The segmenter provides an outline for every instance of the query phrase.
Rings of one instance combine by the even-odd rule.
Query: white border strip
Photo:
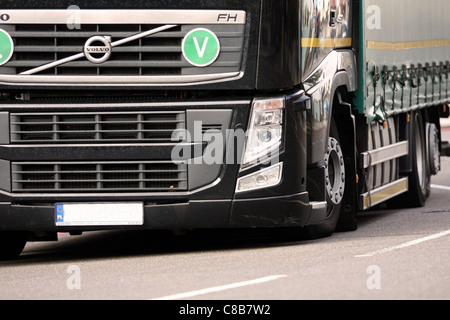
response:
[[[262,283],[276,280],[288,276],[286,275],[274,275],[252,280],[235,283],[230,284],[221,286],[213,287],[200,290],[192,291],[173,295],[154,299],[151,300],[174,300],[179,299],[190,298],[201,295],[223,291],[236,288],[253,285]]]
[[[445,231],[425,237],[407,242],[399,245],[385,248],[375,251],[360,255],[356,255],[355,258],[373,257],[373,256],[386,253],[412,246],[431,240],[432,240],[448,235],[450,235],[450,229]]]
[[[430,187],[434,189],[439,189],[443,190],[450,191],[450,187],[448,186],[439,185],[431,184]]]

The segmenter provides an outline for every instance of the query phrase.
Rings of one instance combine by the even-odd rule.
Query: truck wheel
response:
[[[437,175],[441,169],[441,162],[440,158],[441,156],[439,146],[440,148],[440,141],[438,129],[434,123],[426,123],[425,128],[426,141],[427,145],[426,147],[427,151],[427,165],[428,163],[427,170],[427,188],[426,193],[428,199],[431,193],[431,175]]]
[[[412,150],[410,155],[412,164],[412,171],[407,175],[408,179],[408,191],[400,196],[393,199],[388,202],[391,207],[395,208],[416,207],[420,207],[424,206],[428,195],[427,189],[429,189],[430,181],[430,176],[428,166],[429,165],[427,157],[427,146],[425,136],[424,122],[420,111],[417,111],[411,114],[412,129],[410,132],[410,150]]]
[[[413,130],[411,142],[412,144],[412,166],[413,170],[409,176],[409,192],[407,193],[408,201],[413,207],[420,207],[425,204],[427,197],[427,188],[430,182],[428,175],[427,156],[425,136],[425,131],[422,116],[420,111],[416,111],[413,116]]]
[[[0,231],[0,261],[15,259],[20,255],[24,248],[27,241],[28,236],[28,232],[12,231]]]
[[[308,226],[304,227],[304,236],[309,239],[315,239],[330,236],[334,233],[338,221],[344,195],[346,181],[344,156],[341,145],[337,127],[333,119],[332,120],[328,142],[327,149],[324,156],[325,176],[325,183],[327,207],[327,217],[321,224]]]

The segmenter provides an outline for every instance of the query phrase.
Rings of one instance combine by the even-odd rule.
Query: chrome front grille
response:
[[[171,162],[149,162],[22,162],[12,162],[12,191],[19,193],[34,193],[71,192],[75,193],[86,192],[136,192],[140,191],[151,192],[171,192],[187,190],[187,164],[175,164]]]
[[[19,74],[54,61],[61,60],[82,52],[87,39],[94,36],[109,35],[114,42],[142,32],[160,27],[153,25],[82,25],[80,30],[69,30],[66,25],[28,24],[26,25],[16,25],[14,31],[9,32],[15,43],[15,55],[7,66],[13,68],[13,74]],[[187,66],[182,62],[181,51],[181,40],[183,36],[180,25],[148,38],[140,39],[116,48],[109,61],[100,66],[92,63],[85,59],[82,59],[42,71],[36,74],[45,75],[126,75],[130,76],[149,75],[182,75],[182,68]],[[232,65],[232,61],[223,64]]]
[[[177,132],[185,129],[185,111],[150,111],[148,112],[91,112],[82,113],[78,112],[46,113],[14,113],[10,114],[11,142],[15,144],[53,144],[120,143],[173,143]]]
[[[66,24],[67,14],[64,10],[37,10],[33,13],[26,10],[9,10],[8,14],[12,17],[8,22],[0,21],[0,28],[10,35],[14,43],[14,53],[10,61],[0,67],[0,83],[34,83],[57,85],[112,85],[127,84],[142,85],[146,84],[155,85],[165,84],[169,85],[188,84],[227,80],[241,76],[244,47],[245,23],[245,12],[239,11],[239,20],[229,22],[224,19],[219,19],[220,11],[177,11],[139,10],[131,12],[127,15],[119,15],[117,10],[80,10],[80,25],[73,27]],[[197,67],[189,63],[182,54],[182,40],[191,30],[205,28],[213,32],[220,41],[220,54],[215,62],[206,67]],[[94,36],[103,37],[111,37],[112,48],[110,57],[104,62],[99,64],[91,62],[84,53],[86,42]],[[154,32],[144,37],[139,36],[152,31]],[[170,24],[156,23],[165,20]],[[99,19],[103,23],[96,23]]]

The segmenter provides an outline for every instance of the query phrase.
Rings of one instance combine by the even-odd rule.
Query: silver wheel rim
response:
[[[434,147],[433,158],[432,160],[434,165],[434,169],[433,174],[437,174],[440,170],[440,156],[439,143],[439,139],[438,135],[436,131],[434,131]]]
[[[440,161],[439,138],[437,129],[435,125],[433,124],[427,124],[427,133],[428,141],[427,139],[428,147],[429,157],[428,159],[430,167],[431,174],[436,175],[440,170]]]
[[[341,203],[344,194],[345,186],[345,169],[344,158],[342,150],[338,142],[334,137],[330,137],[328,142],[327,151],[325,155],[325,172],[326,190],[329,198],[333,204],[337,204]]]

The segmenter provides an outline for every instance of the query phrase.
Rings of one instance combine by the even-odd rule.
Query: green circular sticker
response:
[[[1,29],[0,30],[0,66],[6,64],[11,58],[13,54],[14,50],[14,44],[12,39],[10,35],[5,31]]]
[[[218,37],[211,31],[207,29],[199,28],[191,31],[184,37],[182,44],[182,50],[184,58],[191,64],[198,67],[205,67],[210,65],[216,61],[220,53],[220,43]]]

